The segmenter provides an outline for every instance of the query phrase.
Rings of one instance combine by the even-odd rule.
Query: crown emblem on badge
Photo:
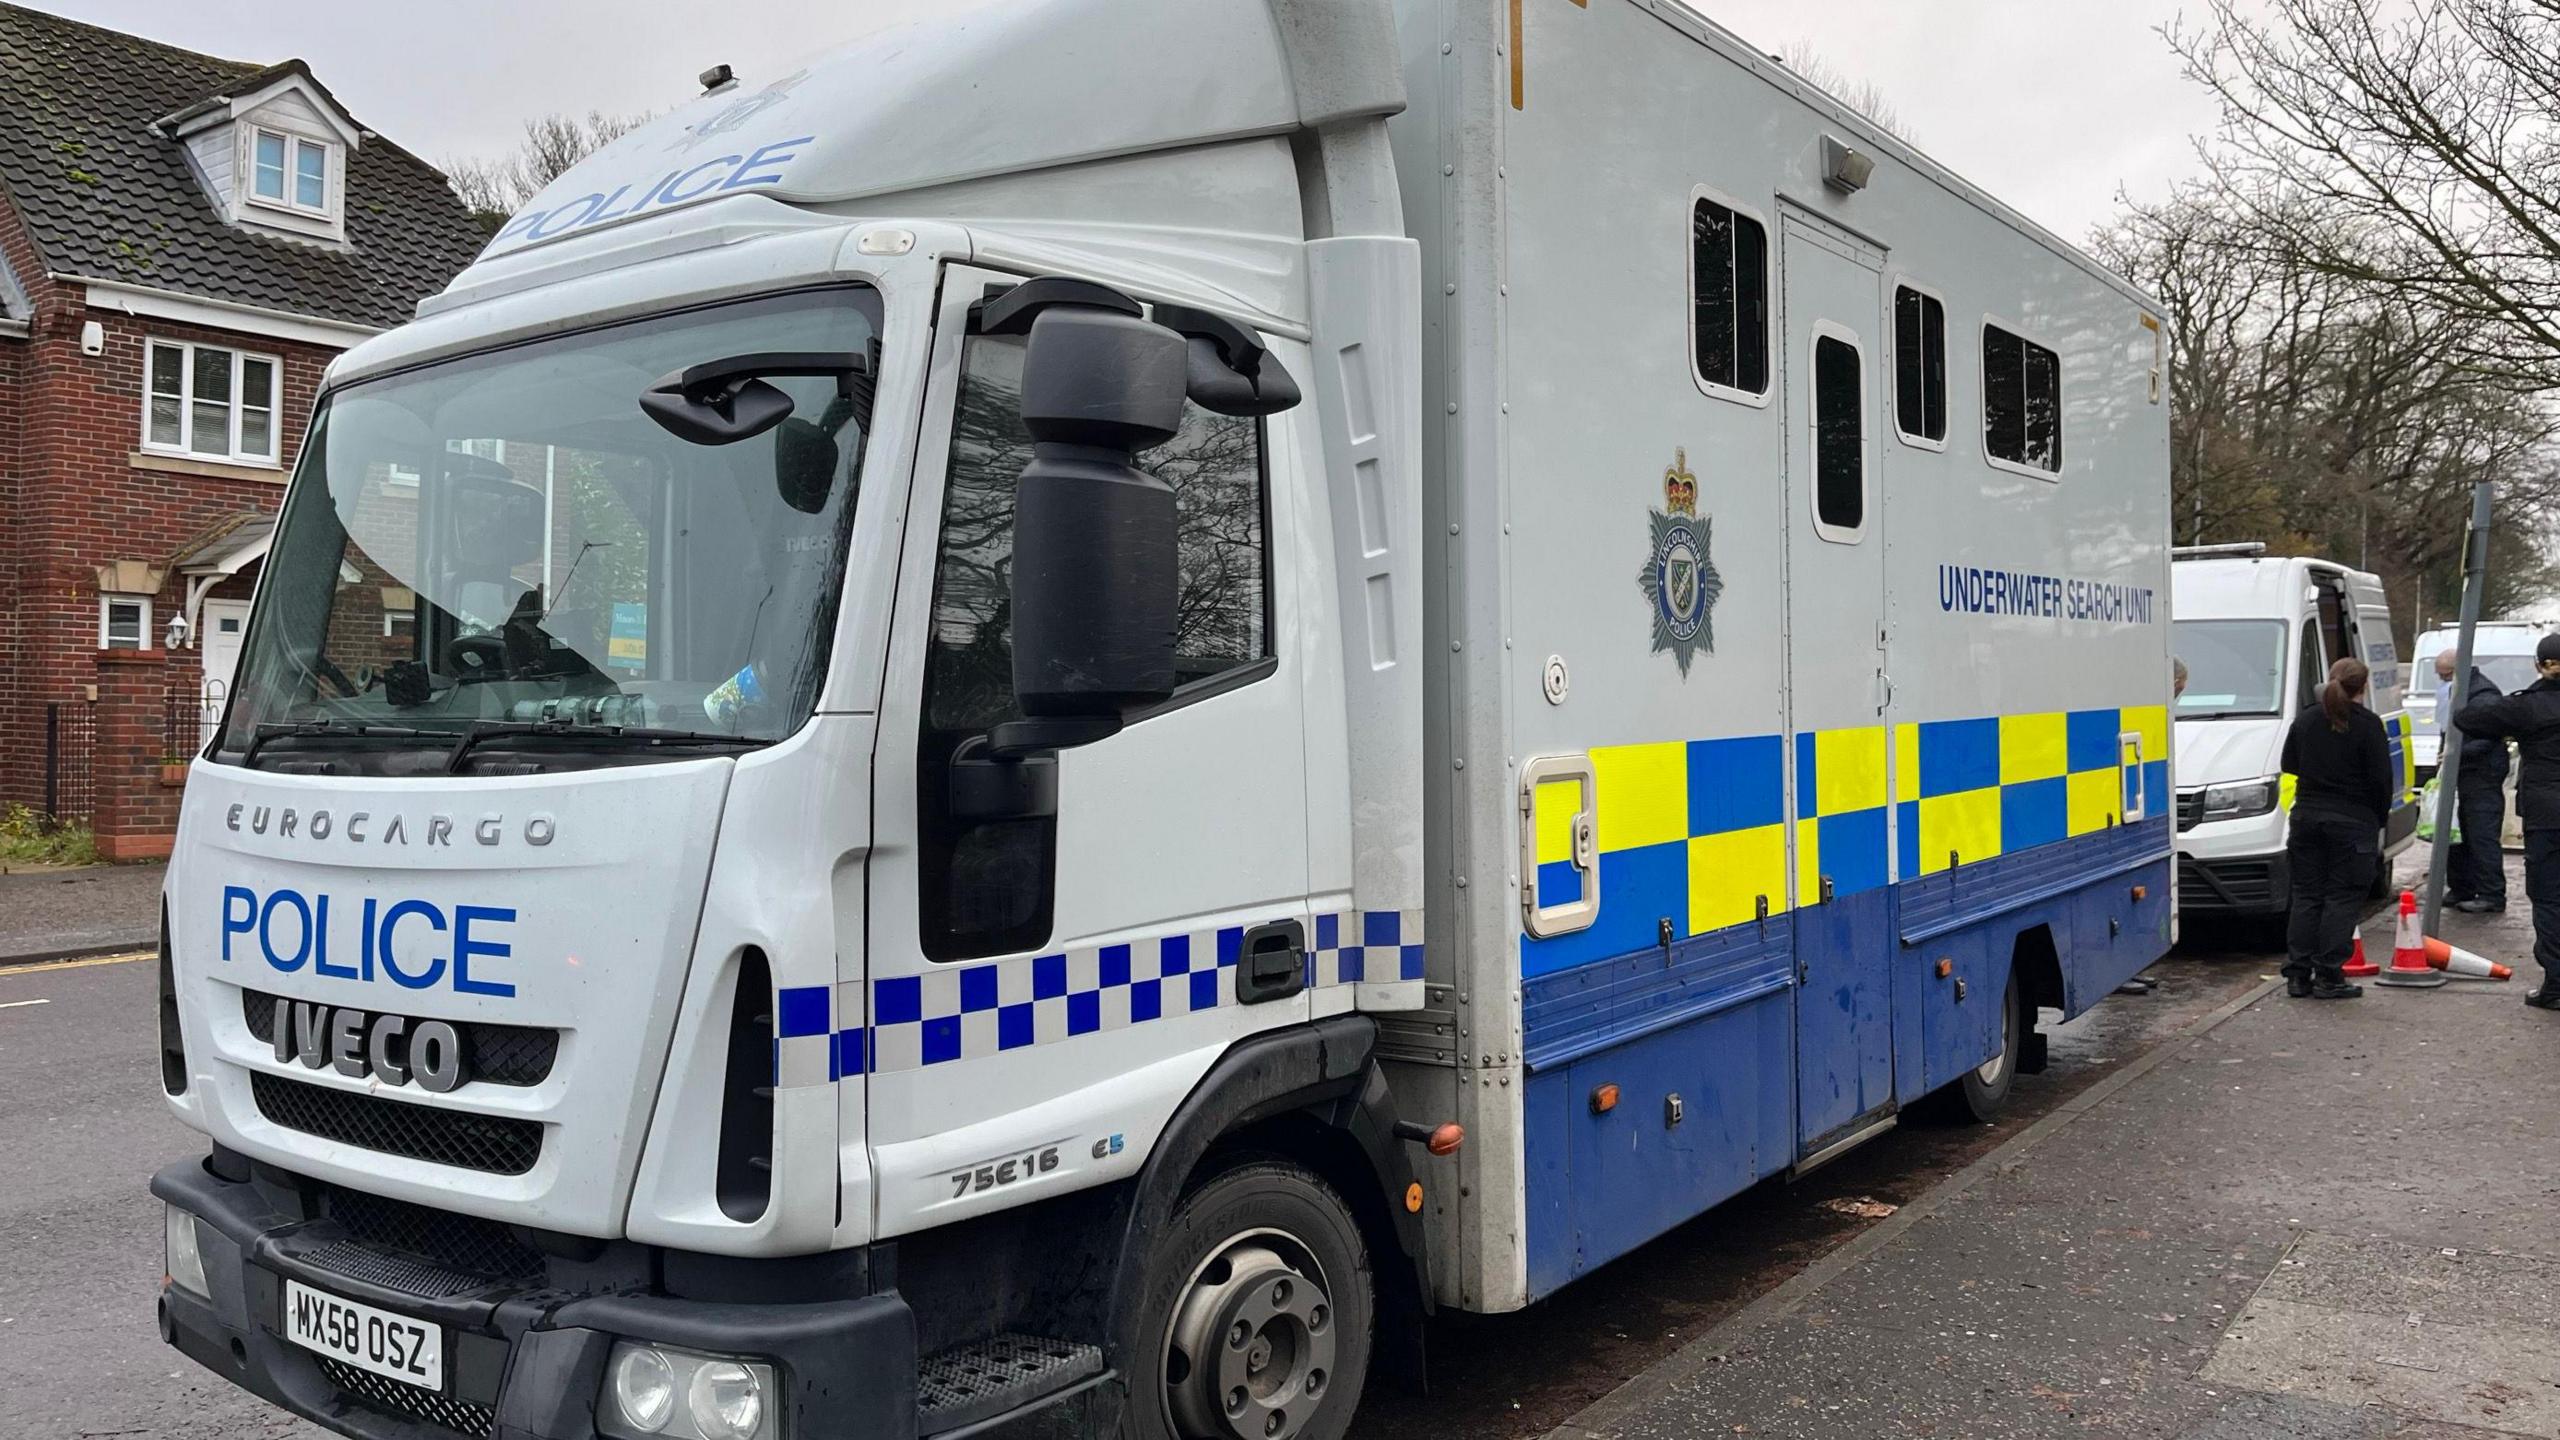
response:
[[[1697,479],[1687,466],[1685,447],[1676,449],[1674,465],[1664,472],[1665,514],[1675,516],[1696,516]]]

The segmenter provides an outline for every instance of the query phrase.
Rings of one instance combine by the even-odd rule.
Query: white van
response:
[[[2285,912],[2291,895],[2285,851],[2293,786],[2279,766],[2285,730],[2302,706],[2313,704],[2330,663],[2349,654],[2365,658],[2373,673],[2368,702],[2383,719],[2402,784],[2383,836],[2386,858],[2408,847],[2417,823],[2409,718],[2403,704],[2404,671],[2395,648],[2386,596],[2379,577],[2322,560],[2215,549],[2214,554],[2182,555],[2173,567],[2174,651],[2189,675],[2173,711],[2180,913],[2266,915]]]
[[[2413,760],[2420,781],[2432,777],[2439,765],[2443,718],[2437,714],[2434,657],[2458,646],[2459,632],[2454,626],[2424,631],[2412,652],[2406,707],[2411,721]],[[2537,681],[2534,652],[2545,628],[2530,620],[2483,620],[2475,628],[2473,665],[2503,693],[2514,694]]]

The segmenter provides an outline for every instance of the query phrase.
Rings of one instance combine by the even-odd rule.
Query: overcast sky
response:
[[[639,0],[32,0],[38,7],[208,53],[261,63],[301,56],[363,123],[432,161],[506,151],[524,118],[551,111],[617,113],[666,108],[695,92],[693,76],[713,62],[731,63],[750,84],[797,66],[801,57],[878,26],[932,11],[1014,0]],[[2212,111],[2152,31],[2178,11],[2179,0],[1691,0],[1713,18],[1768,52],[1806,43],[1848,75],[1880,86],[1923,150],[2075,241],[2109,213],[2119,186],[2150,196],[2194,167],[2189,137],[2211,124]]]

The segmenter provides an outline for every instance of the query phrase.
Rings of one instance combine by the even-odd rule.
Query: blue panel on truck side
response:
[[[2037,926],[2050,925],[2064,977],[2067,1013],[2077,1014],[2158,958],[2167,948],[2169,820],[2164,815],[1997,857],[1901,884],[1897,889],[1901,996],[1917,988],[1921,1056],[1916,1075],[1906,1056],[1897,1068],[1897,1093],[1906,1105],[1973,1068],[1994,1054],[2001,1031],[2000,1003],[2018,936]],[[1949,977],[1935,975],[1940,959],[1953,963]],[[1957,980],[1964,981],[1965,999],[1956,999]]]
[[[1529,1290],[1537,1297],[1698,1215],[1706,1207],[1791,1164],[1793,1134],[1786,1072],[1791,1042],[1790,999],[1783,988],[1530,1078],[1525,1117],[1529,1174]],[[1619,1102],[1606,1114],[1593,1110],[1592,1093],[1603,1084],[1619,1086]],[[1670,1096],[1681,1106],[1679,1123],[1669,1122]]]
[[[1892,931],[1892,890],[1883,886],[1847,892],[1836,885],[1833,899],[1794,912],[1797,952],[1805,975],[1798,1000],[1797,1086],[1800,1152],[1808,1153],[1835,1132],[1894,1100],[1892,993],[1897,950]]]

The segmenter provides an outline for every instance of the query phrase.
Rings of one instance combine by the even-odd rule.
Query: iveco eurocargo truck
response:
[[[1366,1389],[1414,1373],[1430,1313],[1520,1309],[1759,1181],[1812,1167],[1928,1108],[1984,1115],[2042,1058],[2039,1024],[2084,1010],[2170,943],[2168,420],[2157,304],[1780,66],[1670,0],[1029,0],[928,18],[788,72],[726,78],[560,176],[410,323],[347,351],[326,379],[254,602],[236,694],[193,770],[167,886],[161,1043],[168,1103],[211,1147],[153,1181],[168,1210],[162,1333],[221,1377],[349,1436],[904,1440],[1023,1423],[1153,1440],[1345,1436]]]

